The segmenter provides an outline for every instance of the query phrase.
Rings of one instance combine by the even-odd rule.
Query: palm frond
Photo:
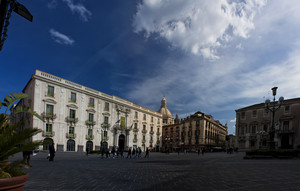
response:
[[[11,93],[13,94],[6,95],[3,103],[2,104],[8,108],[6,109],[5,113],[7,113],[7,111],[14,102],[25,98],[29,96],[28,95],[23,93]]]

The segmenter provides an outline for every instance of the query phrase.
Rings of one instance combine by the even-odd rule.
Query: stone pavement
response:
[[[83,153],[70,153],[72,152],[56,153],[55,162],[50,162],[46,159],[47,153],[41,153],[31,158],[32,167],[26,170],[30,176],[28,181],[24,189],[25,191],[36,190],[42,191],[53,190],[147,190],[173,190],[177,191],[184,190],[202,190],[206,191],[215,190],[253,190],[257,191],[262,190],[266,191],[269,190],[275,191],[280,190],[300,190],[300,159],[289,159],[285,160],[275,159],[253,160],[243,160],[244,153],[233,154],[219,153],[207,153],[203,156],[194,153],[185,155],[182,153],[178,156],[176,152],[168,155],[161,153],[150,153],[150,158],[132,159],[121,158],[115,159],[101,159],[99,155],[89,155],[88,157]]]

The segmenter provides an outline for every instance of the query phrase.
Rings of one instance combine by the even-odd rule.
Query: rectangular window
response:
[[[157,123],[160,124],[160,119],[158,117]]]
[[[94,114],[90,113],[89,112],[89,116],[88,120],[89,122],[93,122],[94,120]]]
[[[46,104],[46,117],[52,117],[53,115],[53,110],[54,106],[52,105]]]
[[[200,121],[198,119],[196,122],[196,127],[199,127],[200,125]]]
[[[120,126],[121,128],[125,128],[125,117],[122,117],[121,115],[120,122]]]
[[[109,103],[107,102],[105,102],[105,106],[104,111],[109,111]]]
[[[89,98],[89,107],[94,107],[94,98]]]
[[[54,97],[54,87],[52,86],[48,86],[48,89],[47,96]]]
[[[290,106],[285,106],[285,113],[289,113],[290,109]]]
[[[288,131],[289,129],[289,121],[284,121],[283,124],[283,129],[284,131]]]
[[[145,136],[143,136],[143,140],[145,141]]]
[[[92,129],[88,129],[88,137],[92,137],[93,133]]]
[[[143,120],[146,120],[146,114],[143,114]]]
[[[76,103],[76,93],[72,92],[71,91],[71,96],[70,101]]]
[[[252,127],[251,131],[252,129],[251,133],[254,134],[256,133],[256,125],[252,125]]]
[[[257,110],[253,110],[252,113],[252,117],[255,118],[257,117]]]
[[[70,109],[69,118],[71,119],[75,119],[76,115],[76,110]]]
[[[153,122],[153,116],[151,116],[151,122]]]
[[[47,122],[46,127],[46,134],[52,134],[52,124],[48,124]]]
[[[104,138],[107,138],[107,131],[104,131],[104,135],[103,133]]]
[[[137,140],[137,134],[134,134],[134,140]]]
[[[109,117],[105,116],[104,117],[104,124],[107,125],[109,120]]]
[[[159,132],[159,128],[157,128],[157,132]]]
[[[135,119],[139,118],[138,117],[138,113],[139,112],[135,111]]]
[[[143,130],[146,130],[146,125],[143,125]]]
[[[245,112],[242,112],[241,115],[241,119],[245,119],[246,117]]]
[[[134,128],[137,129],[137,123],[134,123]]]
[[[69,127],[69,136],[73,136],[74,134],[74,127]]]
[[[240,134],[240,135],[244,135],[245,131],[245,128],[243,127],[239,128],[241,129]]]

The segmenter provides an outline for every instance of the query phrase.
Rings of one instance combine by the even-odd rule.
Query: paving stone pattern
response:
[[[101,159],[100,155],[90,155],[87,157],[84,153],[58,152],[53,162],[49,162],[46,158],[48,153],[41,153],[31,158],[32,167],[26,170],[31,175],[23,191],[40,190],[38,191],[59,190],[119,190],[167,190],[177,191],[184,190],[199,190],[203,191],[218,190],[243,190],[250,191],[254,190],[275,191],[280,190],[287,191],[300,190],[300,159],[288,159],[284,160],[274,159],[252,160],[243,160],[244,153],[227,154],[225,153],[207,153],[203,156],[193,153],[176,155],[177,153],[166,154],[160,153],[150,153],[150,158],[132,159],[121,158],[113,159]]]

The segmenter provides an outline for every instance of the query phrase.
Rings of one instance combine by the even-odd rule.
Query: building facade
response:
[[[264,102],[246,107],[236,110],[236,128],[237,144],[236,146],[240,149],[250,149],[269,148],[270,138],[269,132],[271,128],[272,124],[272,113],[266,111]],[[275,137],[274,139],[276,148],[300,148],[300,98],[284,100],[281,106],[275,113],[274,122],[275,120]]]
[[[196,113],[186,118],[179,120],[177,114],[174,124],[163,125],[162,144],[163,142],[162,149],[165,151],[172,151],[181,150],[181,151],[185,149],[190,150],[204,148],[208,149],[219,146],[226,147],[227,123],[224,127],[220,122],[213,119],[212,116],[205,114],[201,112],[196,112]]]
[[[116,96],[112,96],[64,79],[38,70],[37,69],[22,92],[30,96],[17,103],[29,107],[45,118],[44,122],[32,116],[24,114],[17,117],[20,119],[27,119],[22,128],[29,128],[36,127],[42,130],[42,132],[34,136],[32,140],[49,140],[55,142],[57,151],[84,151],[88,147],[92,150],[99,150],[101,146],[106,148],[115,146],[122,150],[126,149],[130,147],[135,148],[140,147],[143,151],[147,148],[152,149],[159,149],[161,145],[161,135],[163,122],[161,113],[153,111]],[[40,149],[48,150],[47,145]]]

